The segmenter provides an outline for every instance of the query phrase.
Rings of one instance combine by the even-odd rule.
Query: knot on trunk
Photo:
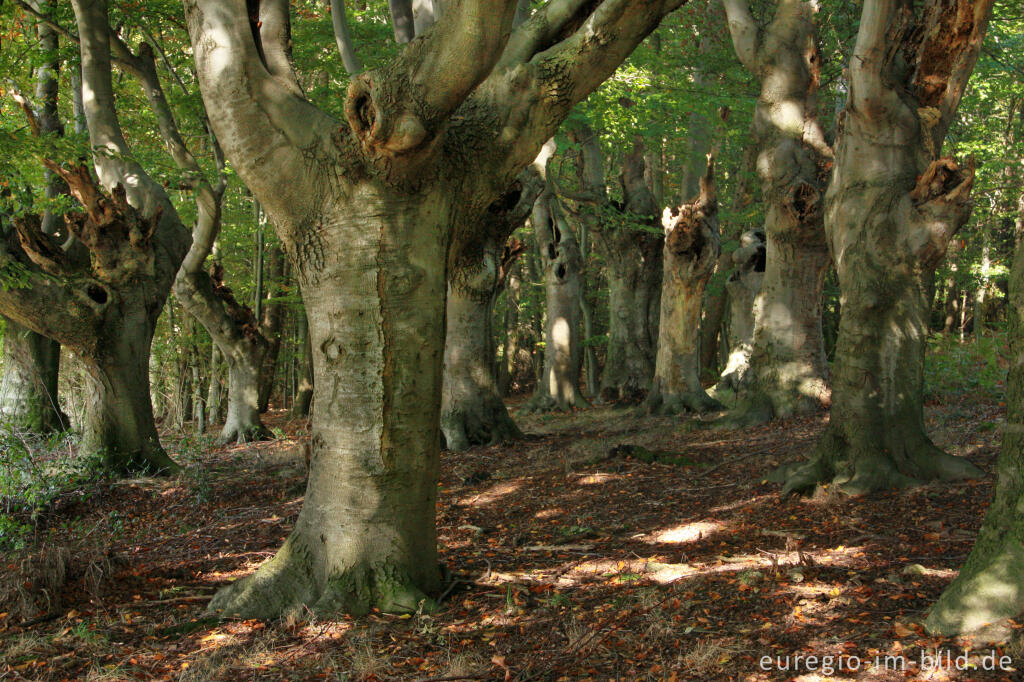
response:
[[[421,154],[426,158],[432,145],[427,144],[429,136],[422,117],[413,111],[399,108],[401,102],[409,99],[398,95],[403,90],[383,77],[367,73],[355,78],[349,85],[345,105],[345,115],[351,129],[360,143],[368,160],[392,182],[411,179],[417,174],[418,164],[415,156]],[[393,162],[397,157],[404,157],[400,165]]]
[[[973,162],[969,162],[968,167],[963,170],[952,157],[943,157],[932,162],[923,174],[918,177],[915,187],[910,193],[910,197],[917,206],[942,198],[946,203],[967,201],[974,177]]]

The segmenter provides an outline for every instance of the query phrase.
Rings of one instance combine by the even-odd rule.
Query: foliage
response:
[[[1008,365],[1008,353],[1007,336],[1005,331],[992,336],[983,335],[966,343],[950,336],[934,335],[928,340],[928,356],[925,365],[925,401],[953,402],[958,401],[982,402],[1000,400],[1005,393],[1006,369]]]
[[[56,502],[63,495],[82,495],[88,484],[98,476],[100,455],[85,459],[78,456],[71,435],[66,433],[45,437],[20,431],[11,425],[4,425],[0,430],[0,488],[0,548],[20,549],[43,511]]]

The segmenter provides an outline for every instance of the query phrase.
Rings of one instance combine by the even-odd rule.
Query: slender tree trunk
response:
[[[950,157],[940,158],[938,152],[978,55],[992,3],[986,0],[928,4],[922,8],[903,11],[883,0],[866,0],[851,68],[851,96],[844,112],[834,173],[826,198],[825,223],[843,295],[831,419],[811,462],[789,473],[783,492],[811,490],[817,482],[835,481],[846,493],[857,494],[931,479],[952,480],[979,476],[983,473],[965,459],[944,454],[925,434],[923,415],[923,372],[928,310],[920,275],[936,267],[952,237],[969,218],[973,168],[962,169]],[[926,56],[944,54],[939,62],[924,61]],[[901,42],[896,50],[890,42],[894,34]]]
[[[207,416],[209,423],[214,424],[219,423],[221,419],[222,409],[221,363],[221,355],[219,347],[216,343],[211,343],[211,353],[208,394],[207,401]]]
[[[269,279],[272,285],[268,288],[266,299],[263,303],[260,320],[260,332],[267,341],[267,347],[262,360],[260,372],[259,409],[262,414],[267,411],[277,376],[277,366],[282,340],[282,330],[285,308],[279,301],[273,300],[282,293],[284,280],[288,278],[288,270],[284,255],[281,249],[277,247],[270,252]]]
[[[297,382],[297,389],[291,411],[292,417],[305,417],[309,415],[313,394],[313,356],[306,315],[303,307],[299,314],[299,341],[301,352],[298,363]]]
[[[671,415],[686,411],[705,412],[718,408],[720,404],[706,393],[700,381],[700,318],[705,289],[720,253],[717,208],[713,177],[713,163],[709,154],[706,173],[700,181],[700,192],[680,208],[665,211],[662,221],[665,230],[664,271],[662,280],[660,334],[658,340],[655,375],[647,401],[647,409],[652,414]]]
[[[534,204],[532,219],[544,272],[546,303],[546,315],[544,357],[544,371],[534,395],[523,409],[532,412],[584,408],[590,405],[579,390],[579,376],[581,364],[580,312],[582,259],[572,230],[559,212],[556,196],[548,188]]]
[[[60,344],[8,320],[6,322],[3,353],[3,376],[0,380],[0,422],[39,434],[66,430],[70,426],[68,418],[59,407],[57,390],[60,360]],[[44,63],[36,69],[36,99],[40,106],[37,114],[41,132],[62,135],[64,128],[58,112],[58,33],[43,21],[36,26],[40,50]],[[48,169],[45,174],[47,182],[46,196],[51,199],[67,191],[67,186]],[[59,217],[48,210],[43,217],[41,231],[48,235],[56,235],[59,230]],[[38,11],[47,10],[33,2]]]

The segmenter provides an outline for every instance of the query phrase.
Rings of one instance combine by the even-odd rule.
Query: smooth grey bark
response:
[[[1024,366],[1024,355],[1024,249],[1017,245],[1011,273],[1008,313],[1011,364],[1007,379],[1007,413],[997,471],[996,488],[975,544],[956,578],[930,610],[925,624],[930,633],[942,635],[980,635],[986,639],[1003,640],[1011,633],[1007,620],[1018,618],[1024,610],[1024,488]]]
[[[734,47],[742,63],[762,83],[752,129],[758,152],[756,166],[765,202],[766,266],[760,291],[754,302],[754,337],[744,401],[745,405],[734,418],[746,423],[814,411],[830,405],[829,373],[821,326],[823,286],[830,260],[823,224],[823,199],[833,153],[826,141],[816,112],[820,65],[815,24],[816,3],[800,0],[779,0],[772,22],[763,32],[758,31],[745,0],[724,0]]]
[[[220,591],[209,607],[215,612],[267,618],[291,612],[415,611],[439,585],[435,529],[446,271],[474,238],[488,206],[504,194],[577,102],[595,89],[680,0],[628,3],[612,0],[582,6],[559,1],[546,5],[509,37],[516,2],[509,0],[453,0],[441,21],[380,70],[362,73],[351,82],[345,101],[346,122],[336,120],[302,98],[289,67],[261,60],[242,0],[186,0],[186,11],[203,94],[216,134],[237,172],[267,210],[295,267],[304,296],[314,351],[314,409],[309,481],[303,509],[285,546],[255,574]]]
[[[403,44],[410,42],[416,35],[415,25],[413,13],[412,0],[388,0],[389,10],[391,15],[396,43]]]
[[[660,321],[655,374],[645,406],[650,414],[672,415],[684,412],[707,412],[721,407],[720,403],[709,396],[700,382],[700,320],[705,288],[711,276],[721,250],[714,179],[714,164],[709,153],[705,174],[699,184],[699,192],[681,207],[664,210],[662,221],[665,234]],[[642,159],[634,150],[633,159],[627,158],[627,164],[642,164]]]
[[[549,184],[534,205],[531,219],[544,272],[545,298],[544,370],[534,395],[522,409],[526,412],[562,411],[590,406],[578,387],[582,356],[581,321],[581,285],[582,259],[572,230],[565,219],[555,193]]]
[[[356,52],[349,28],[344,0],[328,0],[331,12],[333,29],[337,46],[345,68],[349,76],[356,75],[364,69]]]
[[[766,263],[766,252],[763,231],[751,230],[741,236],[739,248],[727,256],[731,262],[731,271],[726,286],[729,308],[728,343],[729,355],[714,392],[718,396],[726,391],[737,392],[749,384],[748,374],[753,346],[754,320],[754,303],[760,291]]]
[[[850,69],[850,97],[842,116],[833,176],[826,198],[825,224],[842,292],[842,311],[837,349],[831,420],[810,462],[786,474],[783,492],[803,492],[822,482],[834,481],[845,493],[858,494],[932,479],[949,480],[977,477],[983,473],[965,459],[951,456],[936,447],[925,433],[923,417],[923,366],[928,313],[921,275],[934,269],[945,253],[949,241],[970,216],[973,167],[961,168],[951,157],[940,157],[941,146],[977,58],[993,3],[987,0],[951,4],[929,2],[919,9],[894,0],[866,0]]]
[[[270,399],[274,389],[281,346],[285,308],[278,299],[284,292],[284,285],[290,274],[284,254],[278,245],[270,251],[269,268],[269,286],[266,295],[266,299],[262,304],[259,318],[259,332],[267,341],[267,346],[262,358],[259,370],[259,392],[258,405],[260,413],[265,413],[269,408]]]

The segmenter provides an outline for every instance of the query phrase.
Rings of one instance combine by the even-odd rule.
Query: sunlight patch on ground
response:
[[[539,519],[543,519],[554,518],[565,514],[564,510],[556,507],[542,510],[538,512],[534,515],[534,518]]]
[[[598,473],[593,473],[595,474],[583,475],[577,481],[577,485],[592,485],[608,483],[608,482],[620,480],[624,480],[626,477],[620,474]]]
[[[643,541],[649,544],[663,543],[672,544],[679,544],[697,541],[727,528],[727,525],[716,521],[702,521],[687,524],[683,524],[670,528],[653,532],[642,537]]]
[[[492,503],[510,494],[517,492],[523,486],[522,481],[512,481],[497,483],[487,490],[478,494],[464,497],[457,501],[459,505],[476,506],[484,506]]]
[[[763,495],[739,500],[730,504],[717,506],[709,509],[710,512],[717,513],[731,511],[753,504],[763,501],[776,496],[774,494],[770,495]]]

